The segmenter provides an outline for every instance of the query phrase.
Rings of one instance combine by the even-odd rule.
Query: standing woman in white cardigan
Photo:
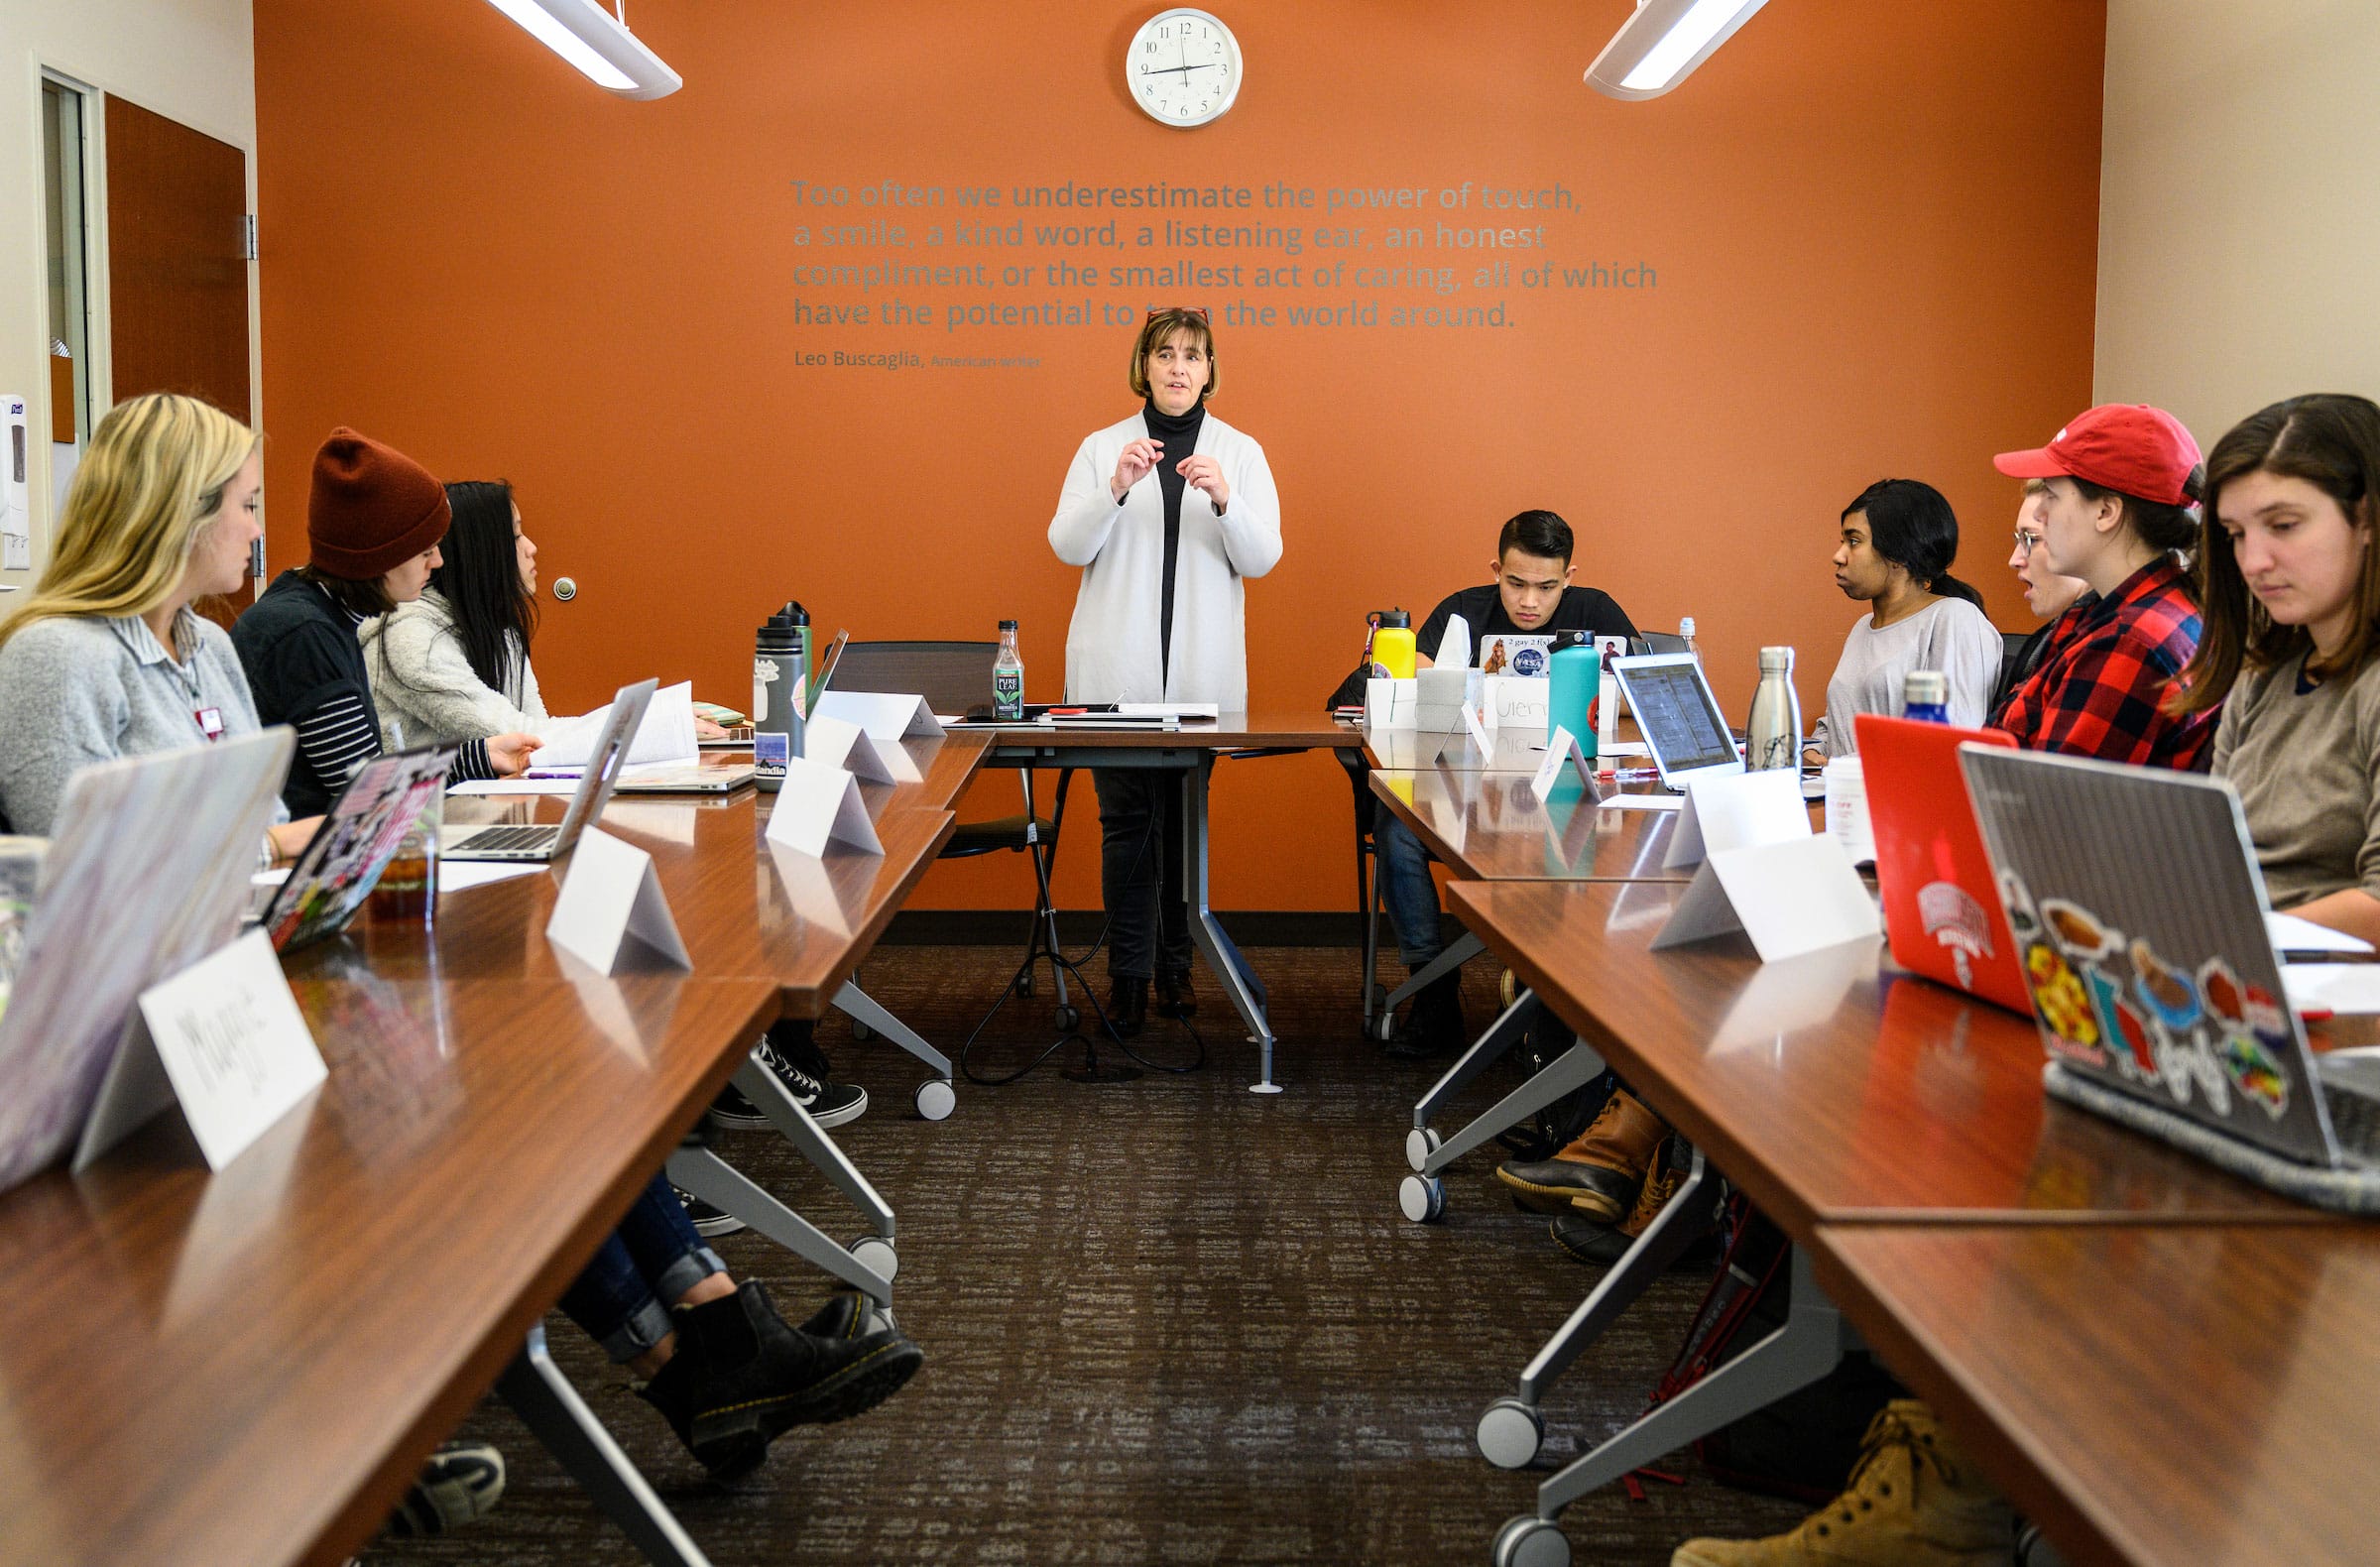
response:
[[[1129,419],[1086,436],[1073,459],[1047,536],[1060,560],[1084,569],[1067,648],[1066,698],[1077,702],[1213,702],[1229,713],[1248,706],[1243,579],[1265,575],[1282,554],[1276,491],[1260,444],[1206,412],[1220,382],[1210,322],[1201,307],[1150,310],[1134,342],[1127,381],[1144,405]],[[1134,770],[1093,770],[1103,825],[1103,891],[1109,916],[1110,1021],[1121,1033],[1136,1032],[1145,1023],[1152,977],[1160,1016],[1191,1015],[1191,946],[1184,900],[1178,781],[1170,775]]]

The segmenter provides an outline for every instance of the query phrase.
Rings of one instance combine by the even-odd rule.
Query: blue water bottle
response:
[[[1597,738],[1591,710],[1599,691],[1601,674],[1599,654],[1591,644],[1566,647],[1551,656],[1549,675],[1549,742],[1556,728],[1567,729],[1580,745],[1583,755],[1592,761],[1597,755]]]
[[[1907,672],[1904,682],[1904,717],[1910,720],[1949,724],[1947,673],[1942,671],[1918,669]]]

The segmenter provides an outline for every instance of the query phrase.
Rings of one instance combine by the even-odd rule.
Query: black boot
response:
[[[680,1439],[717,1481],[733,1481],[758,1467],[774,1437],[795,1424],[829,1424],[871,1409],[903,1386],[922,1364],[922,1351],[892,1329],[850,1338],[826,1338],[789,1326],[777,1315],[761,1283],[747,1280],[733,1296],[671,1311],[678,1341],[672,1358],[653,1379],[635,1389],[665,1417]]]
[[[1197,1011],[1190,969],[1161,969],[1155,979],[1155,996],[1153,1010],[1157,1017],[1172,1019],[1186,1019],[1194,1017]]]
[[[1130,1038],[1144,1031],[1148,1010],[1149,981],[1144,978],[1111,974],[1111,989],[1106,1012],[1107,1020],[1114,1032],[1121,1038]]]
[[[1458,967],[1427,986],[1412,999],[1406,1016],[1383,1046],[1383,1053],[1396,1061],[1418,1061],[1449,1054],[1461,1048],[1468,1038],[1461,1004],[1461,972]]]

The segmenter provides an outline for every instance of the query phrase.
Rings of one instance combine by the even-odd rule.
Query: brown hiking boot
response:
[[[1625,1218],[1615,1227],[1589,1219],[1576,1212],[1555,1217],[1549,1231],[1557,1247],[1575,1260],[1595,1266],[1611,1266],[1639,1239],[1683,1185],[1687,1171],[1667,1158],[1657,1158],[1650,1172],[1644,1177],[1635,1201]]]
[[[2006,1567],[2011,1560],[2012,1520],[2008,1505],[1978,1476],[1925,1403],[1907,1398],[1891,1402],[1870,1422],[1848,1490],[1790,1533],[1756,1541],[1690,1540],[1675,1550],[1671,1567]]]
[[[1513,1190],[1522,1206],[1541,1212],[1577,1211],[1606,1224],[1619,1218],[1631,1204],[1669,1130],[1645,1105],[1623,1089],[1617,1089],[1586,1132],[1549,1159],[1529,1162],[1507,1161],[1498,1167],[1495,1176]]]

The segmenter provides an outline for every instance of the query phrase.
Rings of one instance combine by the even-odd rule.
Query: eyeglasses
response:
[[[1145,312],[1144,320],[1152,320],[1167,314],[1188,314],[1197,316],[1202,322],[1212,323],[1207,307],[1195,306],[1169,306],[1151,308]]]
[[[2014,541],[2019,552],[2028,555],[2042,544],[2044,536],[2040,533],[2018,528],[2014,534]]]

